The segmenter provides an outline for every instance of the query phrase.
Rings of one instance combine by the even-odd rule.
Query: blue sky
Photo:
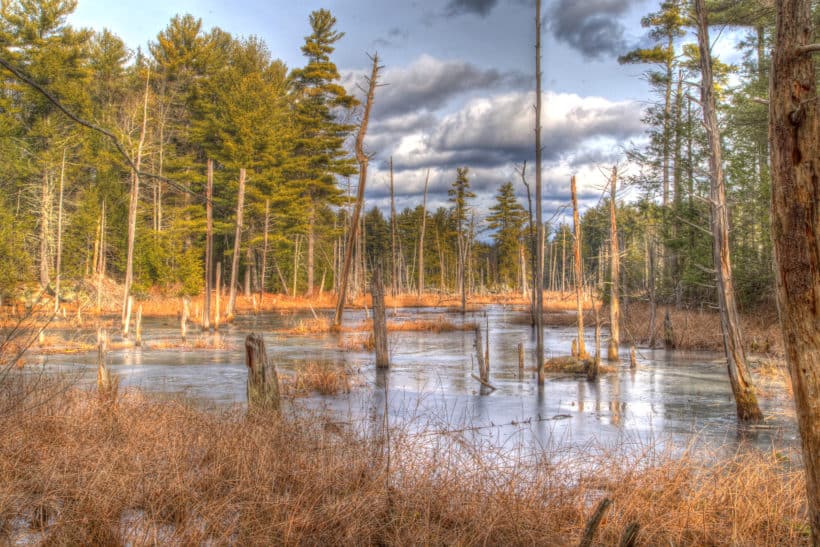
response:
[[[346,32],[333,57],[344,76],[344,83],[352,89],[369,64],[367,53],[378,52],[385,66],[383,81],[389,85],[378,90],[367,145],[375,155],[368,184],[369,204],[386,205],[386,162],[391,155],[395,158],[399,208],[419,205],[426,171],[431,170],[431,206],[446,204],[446,191],[459,165],[470,166],[479,211],[486,209],[499,185],[512,179],[524,195],[514,168],[527,160],[533,173],[534,35],[534,2],[530,0],[413,0],[405,1],[353,0],[288,2],[279,0],[179,0],[172,2],[153,0],[80,0],[71,24],[101,29],[105,26],[123,38],[130,47],[146,46],[176,13],[190,13],[202,19],[206,28],[217,26],[235,35],[263,37],[274,55],[292,67],[304,64],[300,49],[309,30],[308,15],[313,9],[328,8],[338,19],[337,29]],[[623,160],[623,148],[643,138],[641,111],[650,97],[639,67],[618,65],[617,55],[645,40],[639,18],[658,7],[654,0],[544,0],[544,40],[545,104],[544,125],[546,209],[551,212],[567,202],[570,175],[577,174],[585,205],[596,203],[605,179],[602,169]]]

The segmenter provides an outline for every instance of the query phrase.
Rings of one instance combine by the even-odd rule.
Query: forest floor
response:
[[[0,538],[8,543],[107,544],[271,544],[404,545],[422,544],[577,545],[593,512],[604,497],[612,501],[595,534],[594,545],[617,545],[628,526],[639,524],[637,545],[802,545],[810,542],[805,505],[804,474],[797,455],[791,452],[726,449],[693,449],[673,455],[652,446],[620,445],[497,451],[457,433],[458,441],[430,442],[435,434],[385,426],[362,432],[345,423],[288,404],[283,414],[247,414],[239,409],[221,413],[198,410],[180,402],[155,399],[136,390],[105,399],[92,392],[64,388],[58,380],[40,381],[35,392],[8,378],[0,386]]]

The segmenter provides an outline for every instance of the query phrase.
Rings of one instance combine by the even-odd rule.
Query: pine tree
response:
[[[520,278],[520,259],[524,243],[522,238],[524,227],[528,218],[527,213],[516,197],[512,182],[507,182],[500,188],[496,197],[496,203],[489,208],[490,213],[487,219],[488,227],[496,232],[492,235],[496,246],[498,276],[501,283],[507,286],[514,285],[515,281]]]
[[[300,198],[304,201],[307,213],[304,225],[307,237],[307,293],[312,294],[314,287],[314,258],[316,242],[316,227],[321,207],[328,205],[340,205],[343,200],[343,195],[336,182],[336,176],[350,176],[356,172],[355,162],[344,147],[344,142],[355,126],[341,121],[359,102],[338,83],[340,76],[330,57],[335,49],[335,45],[345,34],[335,30],[336,20],[327,9],[311,12],[310,21],[312,33],[306,37],[302,51],[308,60],[307,66],[292,71],[290,78],[294,101],[293,113],[296,133],[292,155],[287,170],[288,185],[299,189]]]
[[[469,171],[467,167],[457,168],[457,176],[448,192],[449,200],[453,205],[453,213],[452,220],[455,224],[457,243],[457,276],[458,290],[462,298],[462,313],[466,313],[467,271],[468,255],[471,247],[472,239],[469,232],[467,220],[471,209],[467,201],[475,197],[474,193],[470,191],[470,185],[468,175]]]

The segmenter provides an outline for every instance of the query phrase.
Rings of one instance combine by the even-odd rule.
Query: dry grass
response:
[[[296,325],[283,331],[284,334],[299,335],[303,335],[322,334],[330,332],[332,325],[330,319],[326,317],[321,316],[316,318],[300,320]]]
[[[373,351],[375,347],[375,341],[372,333],[358,333],[341,339],[338,345],[339,348],[345,351],[361,352],[366,351]]]
[[[595,504],[605,495],[614,501],[595,539],[600,546],[617,544],[626,525],[640,522],[639,545],[809,545],[802,470],[792,464],[789,455],[753,452],[733,455],[696,454],[675,459],[647,447],[571,450],[545,449],[532,456],[494,452],[457,434],[443,435],[394,430],[386,441],[379,427],[370,433],[354,433],[347,427],[315,415],[256,415],[204,413],[175,403],[153,401],[133,392],[104,407],[93,394],[71,392],[29,412],[24,419],[0,420],[0,532],[7,543],[138,545],[151,544],[469,545],[576,545]]]
[[[391,321],[387,323],[387,330],[390,332],[429,332],[436,333],[462,331],[473,331],[477,325],[472,322],[453,322],[443,317],[439,317],[431,320],[420,319],[397,321]]]
[[[723,351],[723,345],[719,314],[715,311],[705,311],[679,310],[670,307],[670,316],[673,327],[673,341],[676,349],[691,350]],[[775,312],[741,315],[741,325],[747,352],[783,356],[783,347],[780,326]],[[622,317],[622,338],[644,344],[649,342],[650,309],[648,305],[632,304]],[[664,317],[666,308],[658,305],[655,328],[656,344],[662,345],[664,338]],[[601,315],[606,318],[606,311]]]
[[[310,362],[303,365],[297,370],[295,378],[289,386],[285,383],[285,390],[293,395],[305,395],[313,393],[318,393],[322,395],[335,395],[343,393],[349,393],[354,387],[362,385],[363,381],[359,375],[339,365],[324,362],[318,363]]]

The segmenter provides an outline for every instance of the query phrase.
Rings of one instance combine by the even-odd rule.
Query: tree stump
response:
[[[386,315],[384,295],[384,290],[381,267],[377,266],[373,272],[371,282],[371,290],[373,305],[373,321],[375,354],[376,368],[390,368],[387,336]]]
[[[245,339],[246,359],[246,366],[248,367],[247,394],[249,408],[279,411],[280,401],[278,379],[275,365],[269,362],[263,337],[256,334],[249,334]]]

